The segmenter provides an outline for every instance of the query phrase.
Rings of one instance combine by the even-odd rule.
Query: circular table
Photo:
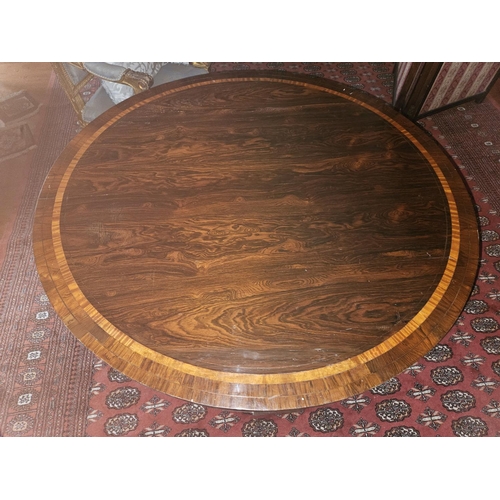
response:
[[[53,307],[76,337],[111,366],[143,384],[185,400],[218,407],[256,411],[300,408],[330,403],[367,390],[400,373],[436,345],[456,321],[472,290],[479,259],[478,229],[473,204],[459,173],[439,146],[420,129],[383,102],[362,92],[324,79],[288,73],[239,71],[204,75],[159,86],[119,104],[91,123],[70,143],[51,169],[39,198],[34,229],[34,250],[39,274]]]

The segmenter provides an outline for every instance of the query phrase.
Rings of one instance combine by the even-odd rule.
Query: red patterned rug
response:
[[[57,85],[53,85],[49,101],[44,104],[44,117],[40,135],[37,139],[38,146],[31,162],[28,181],[7,246],[5,258],[0,273],[0,436],[79,436],[85,434],[88,399],[88,388],[91,383],[93,355],[78,342],[56,315],[50,305],[39,280],[34,261],[32,246],[32,230],[34,213],[39,192],[50,167],[57,157],[77,131],[75,116],[62,89]]]
[[[32,176],[10,241],[6,260],[0,274],[0,434],[8,436],[301,436],[500,436],[500,282],[500,237],[497,231],[500,224],[500,213],[495,205],[500,188],[492,173],[498,166],[498,147],[493,134],[500,117],[488,103],[464,105],[422,121],[421,125],[433,135],[453,157],[470,187],[478,210],[483,245],[481,267],[473,294],[456,324],[437,346],[407,370],[370,391],[324,406],[286,412],[253,413],[212,408],[174,398],[134,382],[98,359],[77,342],[56,316],[47,300],[37,277],[31,250],[31,228],[37,195],[50,165],[76,131],[76,119],[60,88],[55,84],[48,107],[45,131],[32,166]],[[390,103],[392,86],[392,63],[213,63],[211,71],[250,69],[274,69],[304,73],[333,79],[364,90]]]

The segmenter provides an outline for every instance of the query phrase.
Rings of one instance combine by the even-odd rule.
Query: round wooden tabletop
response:
[[[424,132],[381,101],[355,89],[323,79],[280,72],[239,72],[208,74],[166,84],[123,101],[83,129],[54,164],[39,198],[34,229],[34,250],[38,271],[53,307],[76,337],[105,362],[145,385],[183,399],[217,407],[258,411],[309,407],[337,401],[373,387],[400,373],[437,344],[453,325],[470,295],[477,270],[479,255],[478,228],[472,200],[458,172],[441,148]]]

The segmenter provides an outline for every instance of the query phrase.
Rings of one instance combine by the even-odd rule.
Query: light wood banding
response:
[[[404,370],[439,342],[457,319],[471,291],[478,265],[478,229],[471,198],[458,172],[443,151],[424,132],[377,99],[327,80],[273,72],[241,72],[205,75],[160,86],[123,102],[87,126],[68,146],[52,168],[39,198],[34,229],[34,250],[39,274],[54,308],[75,335],[103,360],[132,378],[174,396],[212,406],[251,410],[278,410],[314,406],[339,400],[373,387]]]

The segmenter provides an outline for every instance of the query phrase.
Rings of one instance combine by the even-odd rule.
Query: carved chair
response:
[[[153,74],[128,68],[123,65],[100,62],[59,62],[51,64],[60,83],[78,116],[79,124],[85,126],[105,111],[124,98],[123,95],[133,95],[160,84],[199,74],[208,73],[210,63],[135,63],[139,64],[158,64],[159,70]],[[100,82],[99,87],[88,100],[83,97],[83,89],[94,79]],[[111,85],[115,88],[122,87],[129,90],[128,94],[122,91],[122,97],[113,96]],[[104,82],[113,82],[108,85]]]

